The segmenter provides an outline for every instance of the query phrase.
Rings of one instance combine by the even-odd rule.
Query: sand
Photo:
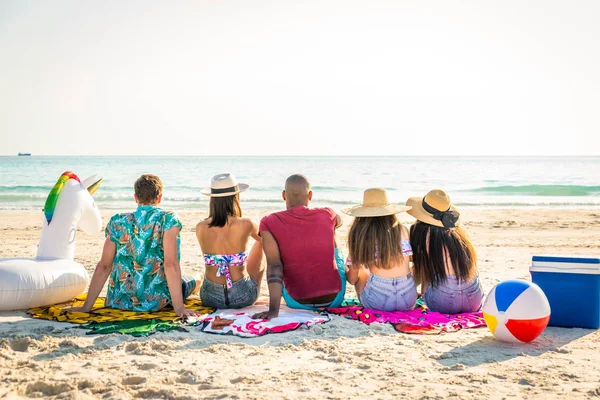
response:
[[[385,324],[366,325],[333,315],[331,322],[309,329],[248,339],[204,334],[192,328],[189,332],[161,333],[145,338],[116,335],[86,336],[84,331],[67,324],[30,319],[22,312],[0,313],[0,398],[30,397],[88,399],[164,398],[173,399],[211,398],[303,398],[328,399],[360,397],[378,399],[404,396],[427,399],[451,397],[462,398],[600,398],[600,333],[596,330],[549,328],[534,343],[517,345],[499,342],[484,328],[432,336],[400,334]],[[502,280],[513,278],[529,279],[531,256],[537,254],[573,254],[600,255],[600,210],[515,209],[507,210],[484,210],[462,209],[469,232],[478,252],[480,275],[486,291]],[[34,256],[42,216],[32,213],[2,213],[0,217],[0,257]],[[184,225],[182,236],[182,269],[201,277],[203,270],[201,253],[194,236],[194,226],[204,215],[200,213],[181,212]],[[100,254],[103,235],[89,236],[79,231],[75,258],[92,272]],[[350,219],[344,218],[345,224],[339,233],[340,243],[345,240]],[[268,212],[263,210],[249,214],[257,219]],[[410,224],[412,218],[404,214],[402,221]],[[261,295],[269,295],[264,281]],[[104,212],[105,223],[112,214]],[[575,302],[578,293],[571,293]]]

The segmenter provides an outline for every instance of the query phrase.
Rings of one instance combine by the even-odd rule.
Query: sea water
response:
[[[208,185],[212,176],[224,172],[234,173],[239,182],[250,184],[250,190],[241,194],[242,208],[279,209],[285,208],[281,196],[286,177],[295,173],[302,173],[310,179],[314,191],[313,206],[329,206],[338,210],[361,202],[363,190],[372,187],[386,188],[391,203],[404,203],[408,197],[425,195],[430,189],[439,188],[449,193],[454,204],[461,207],[600,207],[600,157],[336,157],[115,157],[35,156],[28,157],[0,157],[0,210],[41,210],[49,191],[63,172],[69,170],[75,172],[82,180],[95,172],[104,178],[103,184],[94,196],[99,207],[104,210],[128,210],[134,208],[133,183],[142,173],[152,173],[160,176],[164,186],[163,207],[181,210],[206,210],[209,200],[199,192]]]

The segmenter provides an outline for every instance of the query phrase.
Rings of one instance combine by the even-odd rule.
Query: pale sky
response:
[[[375,1],[259,1],[34,1],[0,0],[0,155],[14,155],[20,151],[43,155],[421,155],[600,155],[600,0],[477,1]]]

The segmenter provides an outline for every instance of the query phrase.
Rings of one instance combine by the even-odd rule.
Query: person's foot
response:
[[[200,286],[199,281],[196,282],[196,287],[194,289],[192,293],[192,295],[196,295],[199,294],[201,285]]]

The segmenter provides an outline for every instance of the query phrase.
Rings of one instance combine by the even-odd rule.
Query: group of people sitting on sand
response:
[[[348,234],[348,256],[345,260],[336,241],[335,230],[342,225],[342,219],[331,208],[309,208],[313,195],[308,178],[299,174],[288,177],[282,195],[287,210],[266,215],[258,225],[251,219],[242,217],[239,194],[249,188],[248,184],[238,183],[232,174],[219,174],[212,178],[210,187],[201,193],[210,197],[208,217],[196,225],[196,237],[204,255],[205,275],[201,285],[194,277],[182,275],[179,262],[181,222],[176,214],[159,208],[162,199],[163,183],[157,176],[145,174],[134,183],[137,211],[113,215],[107,226],[103,253],[94,273],[84,305],[70,310],[89,312],[107,280],[108,284],[105,306],[126,310],[152,312],[171,304],[178,317],[195,316],[197,312],[184,308],[184,299],[198,292],[203,305],[219,308],[240,308],[252,305],[257,301],[264,272],[263,257],[266,257],[266,273],[270,299],[268,310],[254,315],[255,319],[272,319],[278,316],[282,297],[289,308],[312,310],[341,306],[347,283],[353,284],[361,304],[370,309],[386,311],[407,311],[414,307],[418,298],[417,286],[421,285],[423,299],[430,310],[450,314],[478,311],[484,295],[477,271],[475,250],[460,224],[460,214],[442,190],[432,190],[423,197],[410,197],[404,205],[389,204],[385,189],[375,188],[365,190],[362,204],[342,211],[354,218]],[[417,219],[409,230],[398,221],[397,214],[406,212]],[[252,248],[248,250],[249,238],[256,240]]]

